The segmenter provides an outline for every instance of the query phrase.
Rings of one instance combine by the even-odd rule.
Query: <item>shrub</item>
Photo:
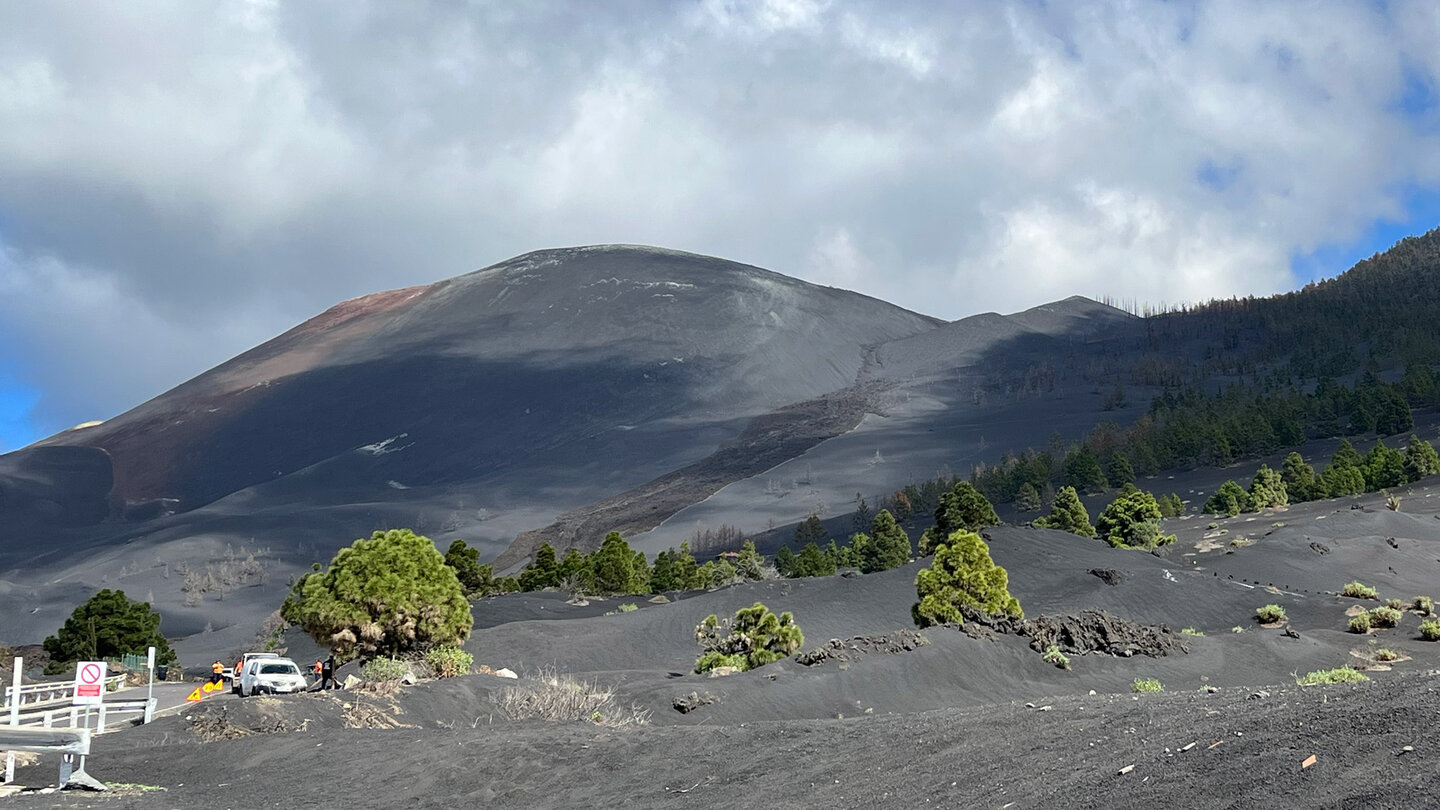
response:
[[[1274,604],[1267,604],[1257,609],[1256,614],[1259,621],[1263,623],[1270,624],[1283,621],[1287,618],[1285,610],[1281,606]]]
[[[44,639],[43,646],[51,659],[45,670],[48,675],[67,671],[75,661],[120,657],[128,653],[144,653],[149,646],[156,646],[158,664],[174,665],[177,661],[176,655],[160,631],[161,616],[145,602],[131,601],[122,590],[102,589],[75,609],[55,635]]]
[[[631,602],[633,603],[623,603],[618,606],[617,611],[621,613],[626,613],[638,610],[638,604]]]
[[[1434,611],[1434,603],[1432,597],[1426,596],[1416,596],[1413,601],[1413,609],[1418,613],[1422,615],[1433,615]]]
[[[1183,635],[1195,637],[1201,637],[1206,636],[1204,632],[1194,627],[1186,627],[1181,630],[1181,634]]]
[[[375,532],[370,539],[360,539],[337,553],[328,569],[304,577],[302,594],[292,609],[301,626],[316,642],[343,657],[391,655],[431,644],[453,644],[466,640],[473,625],[472,611],[454,569],[447,565],[432,540],[403,529]]]
[[[404,661],[388,657],[378,657],[368,661],[361,667],[360,676],[368,681],[378,682],[395,681],[399,680],[412,672],[410,665]]]
[[[1346,666],[1327,670],[1319,670],[1313,671],[1297,679],[1297,684],[1303,686],[1343,683],[1366,682],[1370,680],[1368,676],[1350,667]]]
[[[1358,581],[1352,581],[1344,586],[1342,593],[1343,596],[1362,599],[1376,599],[1378,598],[1376,589],[1365,585]]]
[[[1151,678],[1135,678],[1131,685],[1131,691],[1136,693],[1149,692],[1164,692],[1163,684],[1157,679]]]
[[[1250,509],[1256,511],[1268,507],[1279,507],[1288,505],[1288,494],[1280,473],[1262,464],[1257,471],[1253,479],[1249,493]]]
[[[1047,650],[1042,657],[1045,662],[1066,670],[1070,670],[1070,659],[1062,653],[1058,645],[1051,645]]]
[[[447,645],[440,645],[427,652],[425,659],[435,677],[440,678],[446,678],[469,674],[474,660],[473,655],[458,647]]]
[[[1004,568],[994,563],[984,540],[973,532],[958,529],[936,550],[931,566],[919,572],[915,580],[918,602],[912,606],[912,619],[921,627],[962,621],[960,606],[970,606],[991,614],[1005,613],[1023,618],[1023,612],[1018,601],[1008,592],[1008,574]]]
[[[1421,623],[1419,629],[1420,635],[1423,640],[1430,641],[1440,641],[1440,621],[1430,620]]]
[[[1400,654],[1387,648],[1381,648],[1376,650],[1372,653],[1372,657],[1375,661],[1384,662],[1391,662],[1399,660]]]
[[[1386,607],[1390,608],[1397,611],[1403,611],[1405,608],[1405,603],[1401,600],[1396,598],[1386,599]]]
[[[554,722],[587,722],[606,727],[620,727],[647,724],[651,712],[636,706],[623,706],[616,701],[614,689],[599,686],[598,682],[579,680],[572,676],[542,672],[502,691],[496,702],[500,711],[512,720],[538,719]]]
[[[750,670],[787,657],[804,644],[803,633],[788,611],[777,616],[761,603],[756,601],[751,607],[738,610],[733,619],[720,620],[712,613],[695,630],[696,640],[704,646],[704,651],[697,661],[695,671],[700,674],[722,666],[732,666],[744,670]]]
[[[1395,627],[1399,625],[1403,614],[1398,610],[1385,606],[1381,606],[1370,611],[1372,627]]]
[[[1362,613],[1353,617],[1349,620],[1347,628],[1350,632],[1360,634],[1366,633],[1370,630],[1372,621],[1369,613]]]
[[[1231,628],[1231,632],[1237,634],[1246,632],[1244,626],[1236,625]]]

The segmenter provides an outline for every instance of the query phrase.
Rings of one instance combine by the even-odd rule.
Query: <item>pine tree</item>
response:
[[[1102,512],[1096,523],[1096,533],[1113,547],[1150,549],[1175,542],[1175,536],[1162,534],[1160,509],[1153,496],[1130,485]]]
[[[454,570],[468,599],[487,596],[494,591],[493,568],[489,565],[483,565],[478,562],[479,550],[470,546],[460,539],[456,539],[451,543],[444,557],[445,564]]]
[[[1040,494],[1033,484],[1027,481],[1021,485],[1015,501],[1015,506],[1018,511],[1025,512],[1039,511],[1043,506]]]
[[[825,530],[822,522],[817,514],[812,513],[803,521],[797,525],[794,536],[797,544],[803,547],[807,543],[813,542],[817,545],[826,541],[828,534]]]
[[[881,510],[872,521],[870,536],[871,541],[870,545],[874,550],[874,557],[868,562],[861,560],[861,567],[866,573],[891,569],[903,565],[909,561],[913,551],[909,536],[895,520],[888,510]]]
[[[1112,455],[1107,467],[1106,474],[1110,486],[1117,489],[1127,484],[1133,483],[1135,478],[1135,472],[1127,455],[1122,451],[1117,451]]]
[[[1251,509],[1258,510],[1269,507],[1280,507],[1288,505],[1288,494],[1284,483],[1280,474],[1262,463],[1253,478],[1251,488],[1249,492]]]
[[[1298,503],[1315,500],[1325,497],[1319,488],[1314,469],[1303,458],[1298,452],[1291,452],[1286,456],[1282,468],[1281,477],[1284,484],[1290,501]]]
[[[556,557],[556,550],[550,543],[544,542],[536,552],[535,560],[523,569],[519,579],[522,590],[527,591],[535,591],[550,587],[559,587],[560,581],[559,567]]]
[[[1433,445],[1411,433],[1405,453],[1405,465],[1407,476],[1412,482],[1420,479],[1440,472],[1440,456]],[[1430,385],[1434,385],[1432,378]]]
[[[1226,480],[1204,504],[1202,511],[1208,514],[1234,516],[1247,511],[1252,511],[1252,503],[1250,493],[1233,480]]]
[[[806,544],[795,558],[791,567],[792,571],[790,576],[795,578],[828,576],[836,573],[835,562],[812,540]]]
[[[739,576],[751,581],[761,580],[764,576],[764,558],[758,553],[753,539],[746,539],[742,544],[741,550],[735,560],[734,565]]]
[[[920,552],[922,556],[932,554],[939,541],[959,530],[976,531],[989,526],[998,525],[1000,521],[991,503],[968,481],[955,482],[950,491],[943,494],[935,513],[935,525],[923,533],[920,542]]]
[[[1078,491],[1097,492],[1106,489],[1107,481],[1094,455],[1087,447],[1082,446],[1068,453],[1063,464],[1065,485],[1073,487]]]
[[[795,556],[788,546],[782,546],[777,552],[775,556],[775,564],[777,572],[783,577],[792,578],[796,576],[794,572]]]
[[[594,590],[600,595],[615,594],[635,594],[649,592],[650,574],[643,553],[634,551],[618,532],[612,531],[606,535],[599,550],[590,556]]]
[[[940,545],[930,566],[918,573],[915,584],[919,601],[912,607],[912,617],[918,626],[959,623],[963,620],[959,607],[970,606],[991,614],[1008,614],[1023,618],[1023,612],[1019,603],[1008,591],[1008,574],[1004,568],[995,564],[983,539],[974,532],[959,530],[948,536],[945,543]]]
[[[1385,445],[1383,441],[1378,440],[1365,459],[1365,463],[1362,469],[1364,474],[1368,491],[1374,491],[1403,485],[1408,482],[1404,454]]]
[[[142,653],[150,646],[156,646],[158,664],[176,664],[177,657],[160,630],[161,616],[146,603],[129,600],[122,590],[102,589],[75,609],[55,635],[45,638],[43,647],[51,659],[45,670],[47,674],[57,674],[73,668],[75,661],[122,657],[127,654]]]
[[[1049,516],[1035,520],[1032,524],[1038,527],[1064,531],[1087,537],[1096,537],[1096,532],[1090,521],[1088,513],[1073,487],[1065,486],[1058,491],[1051,509]]]

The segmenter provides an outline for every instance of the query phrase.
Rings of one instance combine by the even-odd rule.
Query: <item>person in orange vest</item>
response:
[[[320,683],[322,678],[323,668],[322,661],[317,659],[313,667],[313,672],[317,687]]]
[[[220,660],[216,660],[212,666],[212,682],[218,686],[223,680],[223,672],[224,668],[223,664]]]

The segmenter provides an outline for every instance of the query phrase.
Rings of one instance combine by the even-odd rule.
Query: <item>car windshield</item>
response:
[[[299,674],[298,669],[294,664],[265,664],[260,667],[260,674],[266,675],[277,674]]]

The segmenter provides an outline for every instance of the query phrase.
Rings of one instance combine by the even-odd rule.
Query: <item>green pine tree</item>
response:
[[[535,591],[550,587],[558,587],[561,581],[555,547],[545,541],[536,552],[535,560],[522,570],[519,579],[522,590],[527,591]]]
[[[1133,483],[1135,479],[1135,473],[1132,465],[1127,455],[1122,451],[1116,451],[1111,457],[1106,470],[1107,479],[1110,486],[1117,489],[1127,484]]]
[[[959,530],[946,537],[946,542],[938,546],[931,566],[920,571],[916,578],[917,602],[912,608],[912,618],[920,627],[959,623],[963,620],[959,607],[970,606],[991,614],[1008,614],[1023,618],[1023,612],[1019,603],[1008,591],[1008,574],[1004,568],[994,563],[984,540],[974,532]]]
[[[1280,473],[1262,464],[1258,469],[1253,479],[1249,493],[1251,510],[1258,510],[1269,507],[1282,507],[1288,505],[1288,493]]]
[[[1096,532],[1090,521],[1088,513],[1073,487],[1065,486],[1058,491],[1049,516],[1033,521],[1034,526],[1069,532],[1086,537],[1096,537]]]
[[[1130,486],[1124,489],[1118,497],[1101,513],[1096,523],[1097,535],[1106,540],[1112,547],[1149,549],[1175,542],[1175,535],[1164,535],[1161,529],[1161,515],[1159,507],[1153,495]]]
[[[1202,511],[1208,514],[1234,516],[1247,511],[1252,511],[1252,503],[1250,493],[1233,480],[1226,480],[1204,504]]]
[[[1433,445],[1412,433],[1409,438],[1409,443],[1405,452],[1405,465],[1407,476],[1412,482],[1420,479],[1440,472],[1440,456]],[[1433,386],[1433,379],[1430,384]]]
[[[922,556],[931,554],[940,541],[961,529],[974,532],[989,526],[998,525],[1000,521],[991,503],[968,480],[955,483],[950,491],[942,494],[935,515],[935,525],[923,533],[920,542],[920,552]]]
[[[1282,468],[1281,477],[1284,484],[1290,501],[1298,503],[1315,500],[1325,497],[1320,487],[1314,470],[1298,452],[1291,452],[1286,456]]]

